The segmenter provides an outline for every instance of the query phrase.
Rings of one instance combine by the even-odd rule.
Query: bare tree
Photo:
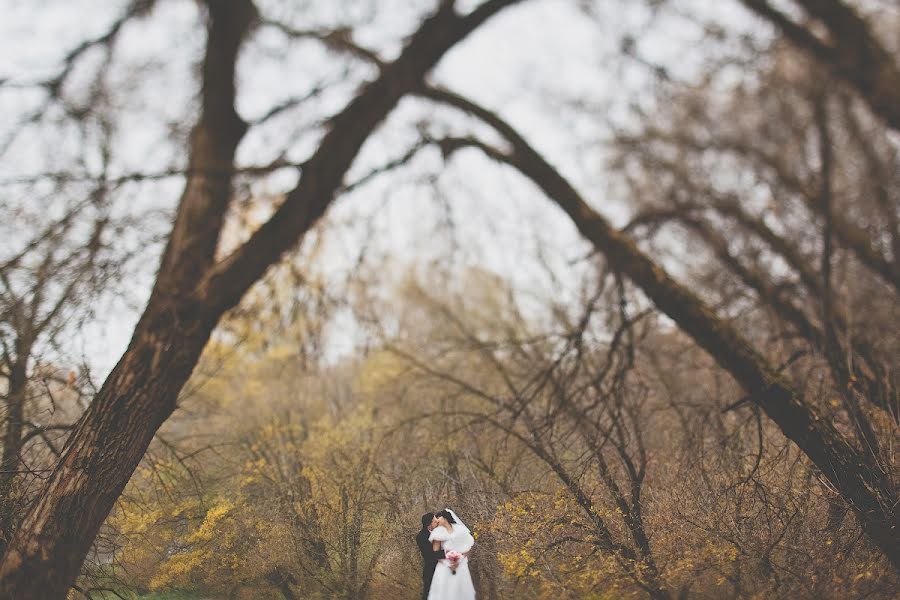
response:
[[[570,217],[583,236],[605,255],[612,267],[635,283],[660,310],[671,318],[741,384],[747,393],[746,401],[756,403],[779,426],[784,434],[798,445],[853,508],[867,534],[894,565],[900,565],[900,547],[897,543],[898,516],[894,511],[896,492],[889,475],[880,468],[869,452],[857,450],[834,425],[820,416],[818,412],[788,380],[743,336],[732,325],[720,318],[697,296],[679,283],[643,252],[625,235],[615,229],[583,199],[573,186],[555,169],[511,126],[496,114],[459,95],[443,90],[430,89],[425,92],[428,96],[477,116],[501,134],[510,146],[508,150],[497,148],[474,138],[445,138],[438,141],[447,156],[463,148],[476,147],[496,161],[512,166],[531,180]]]
[[[792,43],[806,51],[854,88],[870,107],[874,113],[880,115],[895,131],[900,129],[900,70],[894,58],[877,37],[868,22],[852,7],[837,0],[798,0],[792,4],[799,5],[812,23],[798,23],[766,0],[741,0],[744,4],[777,27]],[[824,39],[817,34],[816,23],[823,25],[828,35]]]
[[[201,115],[191,135],[187,181],[151,296],[127,350],[72,433],[38,501],[30,509],[9,546],[0,567],[0,597],[64,598],[96,533],[147,448],[156,430],[175,408],[177,397],[215,326],[225,311],[236,305],[248,288],[315,223],[333,200],[352,161],[367,138],[403,96],[415,89],[441,56],[483,22],[516,0],[489,0],[468,14],[460,15],[451,2],[442,2],[436,13],[424,21],[396,59],[385,66],[330,123],[314,154],[304,163],[298,183],[274,214],[248,241],[218,262],[215,253],[230,198],[235,150],[248,126],[235,112],[235,59],[258,14],[252,2],[208,2],[209,20],[206,54],[203,65]]]
[[[580,542],[616,562],[637,588],[656,600],[674,597],[659,570],[642,514],[645,507],[643,484],[649,463],[643,437],[645,388],[633,380],[635,346],[640,336],[640,323],[649,313],[630,314],[623,286],[609,286],[610,275],[604,274],[597,290],[590,294],[576,320],[559,322],[560,331],[529,335],[527,321],[511,306],[509,320],[494,324],[502,337],[480,332],[464,316],[440,300],[424,296],[423,300],[452,327],[458,338],[452,348],[443,343],[437,358],[417,356],[394,344],[391,348],[426,377],[477,401],[474,407],[455,401],[444,413],[501,432],[523,446],[558,479],[589,525]],[[612,329],[610,344],[602,345],[597,339],[597,329],[603,330]],[[600,307],[608,303],[618,309],[605,318]],[[619,524],[612,523],[606,513],[618,515]],[[578,541],[579,534],[572,533],[568,542]],[[551,542],[545,550],[551,553],[557,544]]]
[[[400,158],[399,163],[432,141],[448,155],[472,147],[525,175],[570,217],[578,229],[618,274],[630,280],[741,385],[747,394],[730,408],[752,405],[767,414],[853,509],[867,535],[896,568],[900,563],[896,485],[882,461],[876,420],[884,413],[895,416],[896,394],[890,371],[873,341],[852,331],[852,312],[839,301],[834,270],[841,247],[895,292],[898,288],[896,215],[890,203],[890,185],[879,184],[875,197],[891,228],[892,251],[885,251],[865,228],[836,209],[835,143],[829,102],[814,103],[820,169],[810,177],[800,177],[776,155],[751,146],[747,153],[773,171],[820,220],[823,228],[809,237],[822,245],[820,253],[774,232],[765,220],[733,207],[740,197],[717,201],[714,210],[685,210],[683,200],[676,217],[711,247],[728,273],[777,315],[776,327],[787,326],[823,355],[842,396],[855,440],[784,373],[790,365],[777,352],[765,353],[699,295],[674,279],[624,232],[619,231],[590,206],[573,186],[498,114],[456,94],[424,83],[427,74],[445,53],[492,16],[518,0],[486,0],[471,12],[460,15],[452,1],[441,1],[435,13],[422,21],[391,62],[354,43],[348,29],[302,31],[279,23],[274,26],[291,39],[314,39],[368,63],[374,75],[339,112],[325,120],[314,151],[300,163],[281,155],[267,165],[238,167],[234,154],[250,128],[301,104],[303,98],[290,98],[251,123],[235,111],[235,70],[244,43],[262,23],[252,0],[202,2],[208,22],[201,77],[200,112],[187,144],[187,168],[121,175],[119,182],[183,175],[185,183],[152,292],[128,348],[69,437],[38,501],[30,508],[0,561],[0,598],[63,597],[76,576],[91,543],[161,424],[169,417],[214,328],[255,282],[308,232],[340,194],[356,185],[343,181],[360,148],[404,96],[418,94],[476,117],[499,133],[507,145],[495,147],[474,137],[425,139]],[[863,19],[841,2],[797,2],[816,23],[806,28],[763,2],[744,3],[777,25],[793,43],[807,50],[858,93],[874,113],[898,130],[897,65]],[[654,565],[649,544],[643,544],[639,492],[643,460],[624,442],[617,454],[633,489],[616,493],[618,481],[599,474],[628,517],[631,539],[626,545],[604,534],[605,523],[594,523],[607,549],[629,560],[635,580],[659,598],[669,594]],[[300,172],[296,187],[271,204],[271,216],[244,242],[228,248],[223,228],[235,203],[237,176],[253,177],[282,167]],[[792,266],[809,296],[818,296],[814,311],[795,304],[761,268],[740,256],[714,230],[722,217],[737,221]],[[69,51],[59,74],[40,84],[47,92],[47,102],[22,124],[39,119],[46,105],[60,103],[68,115],[89,109],[63,102],[61,91],[80,56],[93,47],[109,51],[127,21],[155,4],[143,0],[132,3],[108,32]],[[553,429],[562,411],[534,421],[522,439],[552,467],[557,458],[531,430]],[[890,175],[892,165],[876,153],[864,155],[867,170]],[[7,362],[11,390],[23,378],[11,368],[24,354],[17,346]],[[551,369],[542,389],[562,389],[556,400],[572,397]],[[25,433],[13,418],[4,450],[12,450]],[[582,441],[616,439],[597,432],[607,426],[595,420],[595,430],[581,430]],[[13,294],[3,319],[18,319],[20,300]],[[291,590],[286,574],[273,572],[271,584]],[[622,411],[612,429],[637,426]],[[518,400],[530,411],[547,407]],[[559,423],[578,421],[574,412]],[[856,402],[862,396],[876,409]]]
[[[72,414],[71,408],[56,406],[52,390],[76,390],[79,375],[73,370],[60,373],[61,366],[51,364],[39,365],[42,354],[60,345],[61,337],[89,315],[94,298],[103,292],[115,278],[124,258],[116,256],[111,247],[111,233],[121,225],[112,221],[104,185],[100,181],[87,199],[69,203],[60,219],[52,221],[32,238],[23,240],[20,246],[0,264],[0,341],[3,351],[3,368],[0,372],[5,379],[2,452],[0,467],[0,547],[4,548],[16,524],[15,518],[28,503],[27,496],[21,488],[32,469],[24,451],[33,439],[39,441],[58,457],[60,435],[71,429],[72,424],[52,415],[59,408],[59,415]],[[12,213],[14,223],[28,221],[28,215]]]

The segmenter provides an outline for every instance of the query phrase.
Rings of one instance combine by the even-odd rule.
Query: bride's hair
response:
[[[456,523],[456,521],[453,516],[449,511],[445,510],[442,510],[437,513],[436,514],[437,517],[444,517],[450,524]]]

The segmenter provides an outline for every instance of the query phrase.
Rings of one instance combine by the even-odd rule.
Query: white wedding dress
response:
[[[427,600],[474,600],[476,595],[468,565],[468,558],[464,556],[460,559],[455,575],[451,570],[448,559],[439,560],[436,568]],[[451,524],[453,531],[449,531],[443,526],[436,527],[431,533],[429,539],[433,541],[441,541],[442,549],[446,551],[468,552],[474,544],[474,539],[469,530],[454,513],[457,523]]]

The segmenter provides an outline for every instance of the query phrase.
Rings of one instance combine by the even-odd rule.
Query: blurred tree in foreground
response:
[[[200,64],[179,114],[146,88],[173,80],[165,64],[136,64],[120,42],[175,2],[127,1],[120,17],[64,54],[54,75],[2,86],[23,92],[0,151],[14,156],[12,216],[27,227],[0,264],[0,313],[5,405],[0,497],[0,598],[63,598],[71,588],[87,597],[106,590],[183,588],[202,593],[358,598],[416,596],[409,525],[422,510],[447,501],[467,516],[479,535],[473,575],[487,598],[516,597],[892,597],[900,560],[896,444],[900,413],[896,377],[898,289],[897,137],[900,75],[890,33],[899,16],[879,2],[735,2],[774,27],[776,38],[700,27],[706,42],[730,47],[683,81],[646,59],[640,37],[623,38],[622,54],[652,68],[655,77],[605,145],[611,188],[627,201],[629,222],[621,228],[598,210],[590,176],[576,180],[571,164],[556,166],[500,111],[450,90],[431,72],[445,54],[516,0],[417,4],[388,43],[373,31],[376,4],[345,13],[275,2],[209,0],[189,7],[178,56]],[[390,258],[364,269],[375,234],[365,231],[355,274],[335,293],[329,251],[317,248],[331,204],[427,152],[445,163],[416,170],[441,200],[440,177],[476,154],[531,182],[524,197],[549,199],[581,237],[579,267],[564,274],[538,247],[533,261],[560,294],[522,294],[522,264],[504,277],[458,263],[463,293],[450,287],[452,269],[390,285]],[[148,297],[125,353],[96,392],[85,375],[59,376],[60,338],[93,310],[91,295],[104,293],[139,235],[127,202],[131,185],[171,180],[182,188],[176,207],[150,209],[174,216]],[[364,146],[407,96],[415,102],[402,150],[372,167],[355,164]],[[299,87],[282,76],[275,96],[240,94],[264,89],[242,65],[278,58],[280,74],[311,44],[317,48]],[[92,395],[82,415],[78,404],[43,422],[33,416],[55,411],[60,388],[69,396]],[[347,355],[336,361],[330,327],[351,321]],[[30,193],[43,190],[55,199],[42,215],[26,210]],[[691,13],[678,2],[650,2],[648,12]],[[33,139],[54,140],[52,151],[35,157]],[[122,124],[152,114],[156,125],[132,129]],[[177,149],[158,157],[148,138]],[[579,117],[589,117],[589,98],[580,97]],[[581,2],[585,20],[598,5]],[[19,177],[23,165],[42,172]]]

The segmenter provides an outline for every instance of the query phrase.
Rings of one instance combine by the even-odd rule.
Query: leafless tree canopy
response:
[[[413,539],[419,514],[452,503],[474,526],[473,574],[481,598],[893,598],[900,588],[898,322],[900,302],[900,8],[885,0],[574,1],[562,0],[375,0],[323,3],[274,0],[126,0],[103,12],[87,1],[47,13],[26,3],[10,9],[10,38],[22,41],[0,83],[3,104],[0,245],[0,599],[137,597],[176,590],[206,598],[416,598],[419,594]]]

